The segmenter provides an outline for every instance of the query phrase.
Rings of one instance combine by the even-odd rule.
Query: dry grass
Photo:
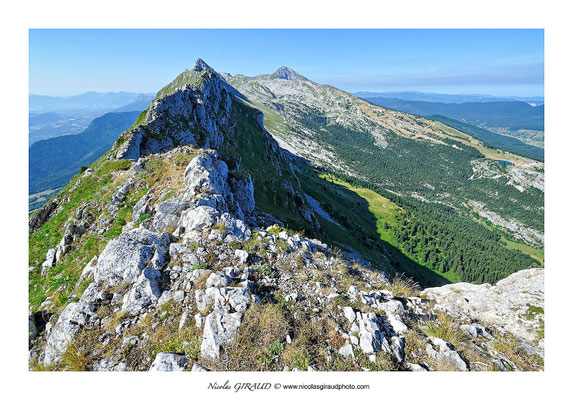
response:
[[[284,341],[290,329],[288,321],[284,311],[280,306],[273,304],[258,305],[251,306],[245,313],[236,338],[225,350],[220,359],[214,365],[215,369],[256,371],[267,370],[279,370],[278,360],[285,347]]]
[[[150,364],[159,352],[167,352],[181,354],[185,354],[189,361],[189,367],[200,358],[201,334],[190,317],[180,330],[178,325],[185,310],[180,304],[170,301],[161,306],[156,313],[148,314],[136,327],[132,327],[124,336],[138,336],[139,343],[134,348],[127,348],[124,355],[128,368],[135,369],[148,369]],[[160,322],[160,326],[153,327],[156,322]],[[148,340],[141,340],[147,335]]]
[[[335,331],[336,323],[333,319],[326,317],[309,319],[301,317],[293,320],[293,343],[287,346],[281,360],[284,365],[301,370],[307,370],[309,365],[318,370],[324,370],[328,369],[328,361],[329,353],[327,349],[329,344],[335,347],[334,344],[341,345],[344,343]]]
[[[206,282],[209,277],[211,274],[211,272],[207,272],[203,274],[200,277],[195,280],[193,284],[193,288],[196,290],[205,289],[206,287]]]
[[[390,355],[383,352],[379,352],[375,353],[376,357],[376,362],[369,361],[369,355],[364,353],[359,349],[354,350],[355,358],[349,357],[345,358],[337,353],[332,356],[328,364],[328,369],[334,371],[362,371],[366,369],[370,371],[394,371],[399,369],[399,367],[395,362]]]
[[[111,318],[107,320],[104,326],[104,329],[108,332],[112,333],[115,329],[122,321],[125,317],[127,312],[119,310],[112,318]]]
[[[410,329],[404,333],[405,345],[404,351],[405,355],[405,360],[412,363],[420,364],[427,361],[426,352],[426,346],[427,342],[425,338],[419,333],[412,329]]]
[[[165,156],[152,156],[145,165],[142,175],[148,187],[158,187],[166,185],[175,192],[183,186],[183,173],[187,165],[195,156],[197,152],[189,148],[185,148],[182,152],[178,152]],[[189,151],[189,154],[185,154],[185,151]]]
[[[89,359],[85,352],[79,349],[77,345],[73,342],[68,345],[66,350],[62,356],[62,362],[64,370],[73,371],[86,371]]]
[[[458,323],[451,317],[447,314],[442,312],[437,312],[434,316],[435,318],[428,321],[426,323],[422,328],[422,330],[426,335],[442,339],[456,347],[467,341],[467,338],[459,328]]]
[[[508,361],[515,366],[515,369],[522,371],[539,371],[544,369],[544,364],[543,360],[536,356],[529,353],[523,349],[518,339],[510,334],[506,334],[502,335],[497,335],[496,340],[493,345],[494,350],[499,353],[501,357]]]
[[[430,368],[430,370],[437,371],[459,371],[459,370],[453,362],[446,359],[436,358],[438,359],[430,359],[428,360],[428,364]]]
[[[476,345],[471,342],[461,342],[458,347],[457,350],[461,357],[469,362],[470,370],[475,371],[492,371],[497,370],[497,365],[493,363],[489,357],[481,350]]]
[[[387,285],[386,289],[394,293],[395,296],[402,297],[410,297],[419,296],[420,292],[420,288],[419,284],[412,279],[412,278],[397,274],[390,285]]]
[[[53,371],[55,370],[54,366],[49,366],[39,362],[38,357],[34,357],[29,359],[29,366],[30,370],[35,371],[41,372],[48,371]]]

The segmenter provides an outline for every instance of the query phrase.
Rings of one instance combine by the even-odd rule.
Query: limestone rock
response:
[[[351,324],[352,323],[356,320],[356,315],[352,308],[350,307],[344,307],[343,311],[345,316]]]
[[[217,158],[218,156],[216,150],[211,150],[193,159],[187,167],[184,174],[188,189],[187,193],[184,197],[191,197],[199,193],[223,195],[228,191],[227,186],[228,169],[227,164]]]
[[[239,265],[244,264],[247,260],[249,255],[248,254],[245,250],[238,249],[236,250],[235,251],[235,257],[237,257],[239,261]]]
[[[397,334],[400,335],[407,331],[409,329],[408,328],[401,318],[397,315],[392,314],[388,314],[387,319],[388,319],[388,323],[392,326],[393,331]]]
[[[221,308],[217,308],[206,317],[203,339],[201,346],[201,356],[206,358],[215,359],[219,358],[221,347],[227,346],[235,337],[240,324],[242,314],[238,312],[230,313],[225,309]]]
[[[354,354],[353,349],[351,344],[348,343],[344,345],[337,351],[344,357],[354,357]]]
[[[213,225],[214,224],[219,213],[215,208],[206,206],[198,206],[198,207],[191,209],[186,210],[182,213],[180,225],[184,228],[186,232],[195,230],[204,229]]]
[[[162,293],[159,282],[161,276],[160,272],[150,267],[146,267],[139,276],[136,282],[126,294],[123,299],[122,310],[131,315],[136,315],[142,313],[149,307],[157,303]]]
[[[385,350],[391,350],[386,342],[384,336],[376,319],[372,317],[366,317],[358,321],[360,346],[363,352],[367,354],[378,351],[385,347]]]
[[[250,291],[246,288],[228,288],[226,291],[226,295],[229,300],[229,304],[235,311],[240,312],[244,312],[247,308],[251,300]]]
[[[210,370],[202,366],[197,363],[194,363],[191,370],[193,372],[207,372]]]
[[[195,299],[198,309],[202,312],[208,309],[208,307],[212,305],[215,307],[225,307],[226,303],[225,297],[221,293],[219,288],[212,287],[205,290],[199,290],[195,291]]]
[[[169,199],[160,204],[157,208],[157,211],[153,219],[153,222],[150,229],[159,232],[172,232],[177,229],[181,214],[185,210],[190,207],[188,202],[176,199]]]
[[[162,372],[177,371],[185,371],[187,367],[188,363],[188,359],[184,355],[180,355],[172,353],[166,353],[162,352],[158,353],[149,370],[150,371],[158,371]]]
[[[96,314],[98,305],[103,303],[106,299],[105,295],[101,291],[101,287],[95,283],[91,283],[83,294],[79,301],[68,304],[64,310],[59,315],[54,323],[50,321],[46,326],[46,345],[42,357],[42,361],[47,365],[58,362],[70,342],[76,335],[83,326],[87,325]]]
[[[218,288],[226,286],[230,284],[232,280],[230,277],[224,274],[217,272],[213,272],[208,278],[206,282],[207,289],[208,288],[214,287]]]
[[[112,196],[111,205],[118,205],[124,201],[132,185],[133,181],[129,178],[125,183],[120,186]]]
[[[544,274],[543,269],[538,268],[519,271],[500,281],[494,287],[488,284],[476,285],[468,283],[458,283],[427,289],[422,292],[428,299],[437,301],[438,306],[451,307],[453,311],[467,316],[471,319],[481,321],[487,324],[499,326],[514,334],[532,342],[537,340],[540,323],[538,319],[530,319],[525,317],[530,305],[543,308],[544,300]]]
[[[390,300],[379,305],[378,308],[384,311],[388,314],[403,315],[405,311],[403,305],[400,301],[396,300]]]
[[[467,366],[463,360],[455,350],[451,344],[447,342],[442,339],[433,337],[429,337],[431,344],[429,342],[426,346],[426,352],[429,358],[440,360],[447,363],[458,370],[463,371],[467,371]],[[437,346],[438,350],[436,351],[433,346]]]
[[[118,238],[111,240],[101,254],[96,265],[94,275],[94,279],[98,282],[104,281],[111,285],[118,285],[124,282],[131,283],[135,282],[144,269],[148,266],[157,270],[161,270],[169,258],[169,245],[171,240],[168,234],[157,235],[144,228],[138,228],[131,231],[121,234]]]
[[[233,180],[231,185],[231,189],[233,193],[235,199],[239,205],[242,212],[245,216],[249,215],[253,212],[255,207],[254,192],[254,188],[252,180],[250,176],[249,176],[237,181]]]

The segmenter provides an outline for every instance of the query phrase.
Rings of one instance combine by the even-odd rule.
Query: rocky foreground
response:
[[[523,270],[491,286],[462,283],[421,290],[412,281],[356,264],[335,249],[269,222],[273,219],[256,211],[251,177],[230,173],[229,167],[214,150],[192,150],[180,146],[160,155],[152,154],[135,160],[124,170],[110,173],[122,178],[108,204],[89,203],[79,208],[57,247],[47,250],[42,273],[48,273],[82,237],[106,230],[105,212],[115,212],[127,202],[127,193],[145,186],[149,164],[185,155],[191,159],[181,176],[169,177],[181,185],[167,197],[164,188],[155,185],[133,205],[131,221],[83,269],[78,285],[81,296],[58,311],[55,299],[47,298],[40,310],[30,314],[30,365],[31,369],[114,371],[141,370],[167,371],[250,370],[391,370],[422,371],[543,370],[543,269]],[[32,223],[40,226],[47,217],[43,211]],[[48,204],[48,214],[59,205]],[[80,179],[95,173],[88,169]]]

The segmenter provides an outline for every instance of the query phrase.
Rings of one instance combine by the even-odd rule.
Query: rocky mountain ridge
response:
[[[522,271],[497,285],[499,300],[475,285],[459,284],[425,290],[417,298],[415,285],[397,278],[392,284],[385,274],[360,267],[337,255],[322,243],[292,234],[275,225],[264,229],[251,229],[227,210],[235,198],[243,199],[235,214],[249,215],[254,205],[252,188],[247,185],[235,192],[227,182],[228,167],[218,159],[215,151],[207,150],[193,159],[184,171],[185,184],[176,198],[159,203],[138,228],[129,223],[117,238],[110,241],[100,255],[88,263],[82,272],[84,278],[92,281],[77,302],[73,302],[47,323],[45,334],[31,351],[39,351],[37,362],[44,366],[75,368],[78,357],[86,370],[149,370],[220,369],[228,362],[242,369],[292,369],[328,369],[351,368],[420,370],[445,369],[524,369],[523,360],[498,354],[494,349],[506,340],[504,335],[521,334],[515,343],[530,351],[538,366],[542,356],[542,342],[533,345],[531,329],[539,329],[539,322],[518,314],[503,300],[510,294],[536,288],[531,295],[511,302],[523,308],[543,306],[538,292],[543,286],[543,270]],[[284,353],[274,355],[266,364],[255,361],[241,365],[242,360],[233,358],[237,339],[254,340],[252,320],[263,316],[277,319],[266,328],[278,330],[263,345],[284,349]],[[465,296],[460,287],[498,312],[500,321],[471,311],[472,302],[464,308]],[[313,349],[318,343],[298,343],[309,332],[297,331],[296,324],[306,324],[320,328],[317,333],[328,338],[322,350]],[[459,334],[449,333],[443,337],[456,340],[456,346],[439,337],[440,331],[431,324],[445,324],[444,329],[458,329]],[[151,198],[144,196],[134,208],[134,214],[144,212]],[[152,331],[164,328],[164,337],[156,338]],[[167,343],[179,337],[183,341],[171,348]],[[405,351],[409,346],[421,346],[411,353]],[[507,324],[507,314],[515,316],[511,324]],[[258,347],[248,351],[262,352]]]
[[[377,266],[358,263],[333,247],[286,228],[262,206],[279,213],[290,208],[310,224],[318,224],[295,174],[292,159],[265,130],[262,112],[247,108],[220,75],[199,60],[191,71],[186,71],[161,92],[141,119],[117,141],[116,146],[31,218],[31,265],[30,364],[32,369],[109,371],[114,370],[475,370],[543,369],[543,270],[527,270],[492,287],[450,286],[422,291],[412,280],[399,276],[391,277]],[[491,289],[500,295],[481,313],[464,307],[464,290],[470,293],[471,305],[481,305]],[[488,317],[491,312],[515,315],[510,325]],[[515,296],[509,306],[505,294],[526,292],[532,295]]]

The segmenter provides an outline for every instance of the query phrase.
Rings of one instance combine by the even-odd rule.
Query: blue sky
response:
[[[200,57],[216,70],[250,76],[272,72],[282,65],[288,66],[316,82],[329,84],[347,91],[420,91],[444,93],[485,94],[505,96],[544,96],[544,39],[542,30],[29,30],[30,76],[30,93],[53,95],[72,95],[92,90],[102,92],[111,91],[156,92]]]

